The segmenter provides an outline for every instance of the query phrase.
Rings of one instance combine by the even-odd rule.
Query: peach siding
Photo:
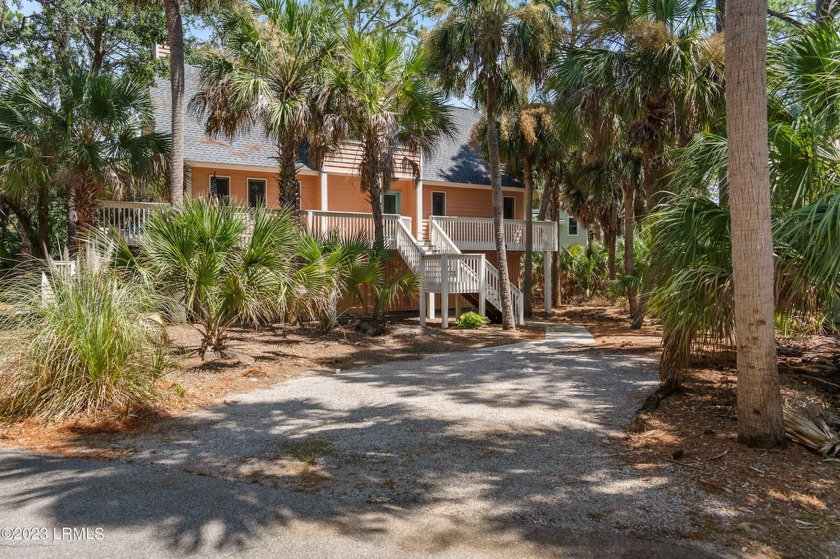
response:
[[[444,186],[425,183],[423,190],[423,219],[428,219],[431,214],[432,204],[432,192],[446,192],[446,216],[474,217],[493,217],[492,200],[492,194],[490,189],[453,186]],[[524,193],[519,191],[504,191],[504,197],[515,197],[515,219],[524,219],[523,203]]]
[[[216,169],[209,167],[192,167],[192,192],[194,196],[208,196],[210,187],[210,180],[214,173],[219,177],[230,177],[231,202],[242,206],[247,203],[247,179],[266,179],[267,193],[267,205],[271,208],[279,208],[279,190],[277,182],[277,175],[273,173],[224,169]],[[298,175],[301,185],[301,201],[304,209],[320,209],[320,190],[317,176],[307,175]]]
[[[269,207],[278,207],[279,193],[276,174],[268,172],[235,170],[209,167],[192,167],[192,191],[194,196],[205,196],[209,194],[210,178],[214,173],[220,177],[229,177],[231,182],[231,199],[235,204],[247,204],[247,179],[252,178],[265,179],[267,184],[267,202]],[[425,184],[423,191],[423,219],[427,220],[431,214],[432,192],[446,192],[446,216],[492,217],[492,198],[490,189]],[[360,212],[370,213],[370,205],[367,195],[361,192],[360,179],[357,175],[339,174],[328,174],[328,210],[333,211]],[[301,186],[301,204],[303,210],[321,210],[321,201],[319,176],[306,174],[297,176]],[[400,193],[401,214],[416,219],[416,187],[414,179],[402,179],[394,182],[389,191]],[[524,219],[524,194],[518,191],[505,191],[504,195],[515,197],[515,214],[517,219]]]
[[[358,170],[361,162],[361,147],[359,143],[355,142],[348,142],[343,145],[339,151],[327,157],[324,163],[325,171],[329,173],[352,174],[358,174]],[[417,164],[419,160],[418,155],[405,148],[397,148],[395,152],[395,159],[397,162],[397,167],[394,172],[399,179],[412,179],[413,175],[412,166],[402,164],[406,158]]]

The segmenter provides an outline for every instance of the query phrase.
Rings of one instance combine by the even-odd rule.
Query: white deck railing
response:
[[[374,238],[375,227],[372,213],[354,212],[320,211],[307,210],[304,215],[307,231],[314,235],[325,235],[331,233],[336,233],[342,238],[349,238],[360,237],[370,240]],[[411,223],[411,218],[393,214],[383,214],[384,233],[386,245],[390,248],[395,248],[395,238],[397,231],[397,223],[402,222],[406,223],[410,231]]]
[[[101,227],[110,227],[116,230],[125,240],[128,245],[136,245],[144,231],[146,222],[152,213],[168,208],[168,204],[162,203],[140,202],[108,201],[99,201],[99,223]]]
[[[495,250],[494,218],[438,216],[431,216],[430,221],[430,236],[432,231],[431,223],[437,223],[452,241],[462,250]],[[557,229],[558,222],[538,221],[533,222],[533,250],[540,252],[554,252],[558,250]],[[526,220],[504,220],[504,229],[506,248],[512,251],[526,251]]]

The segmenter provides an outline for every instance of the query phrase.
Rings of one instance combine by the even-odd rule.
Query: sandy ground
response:
[[[623,457],[638,470],[682,480],[677,486],[681,492],[700,495],[704,500],[715,503],[711,511],[693,506],[692,519],[697,527],[696,537],[716,539],[755,557],[840,557],[840,461],[825,460],[792,443],[782,451],[751,449],[737,443],[736,373],[733,351],[720,354],[701,355],[693,361],[683,391],[664,400],[660,408],[644,418],[645,432],[628,434],[621,442],[630,450]],[[779,339],[780,351],[779,366],[783,397],[791,402],[814,401],[827,408],[840,409],[840,382],[840,371],[836,365],[840,356],[840,345],[836,337],[814,335],[798,339]],[[598,348],[614,348],[628,355],[643,355],[658,359],[661,340],[661,327],[647,320],[642,330],[629,331],[626,311],[611,305],[562,308],[551,321],[585,324],[595,336]]]
[[[72,522],[103,526],[123,549],[172,556],[237,552],[253,557],[268,556],[278,541],[307,541],[306,551],[286,549],[284,556],[334,556],[337,547],[342,557],[637,557],[700,558],[721,556],[711,546],[688,541],[696,528],[688,511],[707,504],[690,501],[677,488],[673,471],[644,472],[623,460],[622,431],[643,399],[656,386],[656,362],[651,358],[550,340],[460,352],[300,376],[269,388],[226,398],[224,404],[174,418],[145,433],[113,433],[106,444],[114,451],[112,465],[68,476],[74,461],[51,461],[45,467],[15,452],[0,453],[0,462],[9,475],[0,476],[2,517],[50,525]],[[152,498],[162,486],[176,492],[178,501],[165,497],[165,508]],[[103,502],[103,487],[119,488],[118,498]],[[34,556],[28,548],[0,549],[23,557]],[[96,545],[77,548],[79,557],[96,554]],[[157,540],[148,537],[149,527],[162,526]],[[197,488],[194,493],[174,489],[173,485]]]

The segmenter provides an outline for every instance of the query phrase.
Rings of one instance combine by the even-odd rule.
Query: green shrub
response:
[[[148,405],[155,397],[155,381],[168,370],[168,341],[162,322],[155,313],[161,306],[160,301],[133,278],[117,275],[111,265],[111,256],[87,247],[80,252],[73,274],[66,268],[47,263],[48,288],[42,291],[40,271],[34,270],[17,274],[4,286],[3,297],[9,306],[0,320],[0,415],[13,418],[33,416],[45,419],[56,419],[102,412],[124,414]]]
[[[148,221],[141,248],[140,267],[145,267],[159,289],[181,299],[188,318],[202,334],[201,356],[207,351],[225,351],[228,329],[235,323],[269,321],[286,312],[302,313],[311,297],[324,291],[326,271],[320,266],[299,266],[297,250],[300,244],[300,235],[294,215],[284,211],[271,212],[261,209],[251,212],[236,208],[216,206],[206,201],[188,201],[180,208],[154,214]]]
[[[468,312],[462,314],[455,322],[457,327],[467,329],[473,329],[482,328],[488,326],[490,322],[488,318],[482,316],[474,312]]]

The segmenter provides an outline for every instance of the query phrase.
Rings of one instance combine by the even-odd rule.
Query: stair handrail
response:
[[[397,250],[412,271],[418,273],[422,276],[422,263],[426,253],[422,246],[415,238],[402,220],[396,220],[396,227],[395,242]]]
[[[501,301],[501,280],[499,270],[489,261],[485,263],[486,293],[487,300],[503,313]],[[511,282],[509,282],[515,319],[518,324],[524,324],[524,293]]]
[[[432,245],[438,248],[441,253],[450,254],[463,254],[457,246],[447,234],[443,228],[434,220],[429,220],[429,238]]]

